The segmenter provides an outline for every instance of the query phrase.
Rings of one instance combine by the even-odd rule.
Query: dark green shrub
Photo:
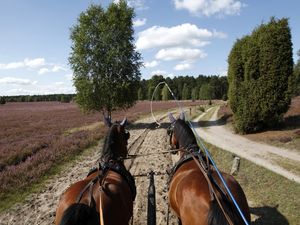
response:
[[[282,119],[290,104],[292,89],[291,85],[293,70],[292,46],[290,30],[287,19],[277,20],[272,17],[268,24],[263,24],[252,32],[252,34],[244,37],[235,43],[230,53],[228,60],[229,65],[228,74],[229,88],[228,95],[231,108],[234,114],[235,125],[238,132],[245,133],[251,133],[278,124]]]
[[[4,97],[0,96],[0,104],[3,104],[1,105],[6,104],[6,99]]]

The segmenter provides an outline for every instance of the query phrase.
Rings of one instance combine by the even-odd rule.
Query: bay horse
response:
[[[105,122],[109,127],[103,147],[102,154],[100,158],[99,168],[95,169],[89,173],[86,178],[71,185],[63,194],[60,199],[56,212],[55,225],[128,225],[130,219],[133,213],[133,204],[136,194],[136,188],[134,179],[124,166],[123,160],[128,154],[127,146],[130,133],[125,129],[126,119],[121,122],[111,123],[111,120],[106,118]]]
[[[168,192],[170,206],[177,216],[179,220],[179,224],[188,225],[237,225],[248,224],[243,221],[245,220],[250,224],[250,212],[246,197],[241,187],[234,177],[224,172],[220,172],[225,180],[228,187],[244,216],[244,220],[239,214],[216,171],[211,164],[210,160],[201,152],[194,134],[192,130],[184,119],[184,114],[181,113],[180,118],[175,119],[173,115],[169,114],[171,125],[168,129],[168,134],[170,137],[170,143],[171,149],[179,151],[179,160],[174,166],[171,171],[170,177],[169,194]]]

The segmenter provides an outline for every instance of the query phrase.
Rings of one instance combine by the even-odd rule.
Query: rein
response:
[[[211,200],[217,199],[216,200],[226,219],[229,224],[230,225],[234,225],[233,221],[232,220],[226,212],[222,205],[222,204],[215,191],[211,180],[210,177],[210,170],[209,161],[208,157],[204,157],[206,158],[207,167],[207,171],[204,167],[195,156],[192,152],[185,148],[180,148],[182,149],[173,149],[170,151],[180,151],[189,154],[195,162],[198,167],[206,180],[209,187],[211,198]],[[171,176],[169,182],[170,183],[172,179],[172,176]],[[175,175],[176,170],[173,172]],[[167,218],[167,222],[168,220],[170,218]],[[215,185],[218,185],[216,182]],[[181,163],[185,163],[184,161]],[[219,188],[220,190],[222,189],[220,188]],[[169,174],[171,175],[173,174]]]
[[[123,158],[124,160],[133,159],[138,157],[142,157],[154,155],[167,154],[173,152],[177,152],[181,150],[179,149],[174,149],[166,151],[165,151],[153,153],[144,154],[140,154],[128,155],[127,157]]]
[[[215,191],[214,191],[212,183],[208,175],[204,169],[202,167],[198,160],[193,156],[192,157],[193,159],[197,165],[207,181],[210,191],[212,199],[213,201],[213,198],[216,199],[216,200],[222,211],[226,219],[229,224],[230,225],[234,225],[233,221],[231,219],[225,211]],[[209,166],[207,167],[209,168]],[[209,173],[209,169],[208,170]]]

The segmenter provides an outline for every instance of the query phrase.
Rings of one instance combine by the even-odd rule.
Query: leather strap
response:
[[[222,211],[225,217],[229,224],[230,225],[234,225],[234,223],[233,222],[224,209],[220,201],[220,200],[215,192],[212,184],[211,181],[208,176],[205,172],[197,159],[193,156],[193,158],[196,163],[203,174],[205,178],[207,181],[209,187],[211,191],[211,192],[216,200]],[[211,196],[212,198],[212,195]]]

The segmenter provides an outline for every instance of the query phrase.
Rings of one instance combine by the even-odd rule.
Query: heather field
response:
[[[98,112],[86,114],[82,113],[76,104],[72,103],[46,102],[36,102],[34,103],[9,103],[0,106],[0,199],[5,198],[6,194],[24,188],[37,181],[51,169],[55,165],[60,164],[89,147],[96,144],[103,136],[106,130],[102,122],[102,115]],[[121,120],[125,115],[131,123],[141,116],[150,113],[150,101],[137,102],[139,103],[126,111],[121,110],[113,113],[113,120]],[[153,111],[167,110],[178,107],[176,103],[172,101],[166,102],[153,102]],[[180,104],[183,106],[194,106],[207,103],[203,101],[191,102],[187,101]]]

